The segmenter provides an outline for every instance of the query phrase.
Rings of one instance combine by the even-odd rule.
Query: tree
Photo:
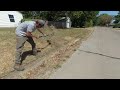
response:
[[[102,15],[98,16],[97,21],[98,25],[104,26],[108,24],[109,25],[112,20],[112,16],[111,16],[107,14],[100,14]]]
[[[113,22],[117,24],[120,20],[120,12],[119,10],[118,15],[115,16],[115,22]]]
[[[24,18],[28,18],[32,17],[32,15],[31,11],[20,11],[23,15]]]
[[[70,17],[74,27],[81,27],[85,26],[86,27],[92,26],[94,25],[92,24],[96,22],[93,22],[97,15],[99,12],[100,11],[72,11],[68,12],[69,17]]]
[[[96,17],[96,15],[100,12],[98,11],[19,11],[23,14],[24,18],[32,18],[47,19],[49,21],[56,21],[60,19],[62,17],[66,17],[66,16],[70,17],[70,18],[72,22],[72,26],[75,27],[80,27],[85,26],[86,27],[93,26],[94,22],[95,24],[94,20]]]
[[[64,17],[66,16],[66,12],[68,11],[48,11],[46,15],[46,19],[50,21],[57,21],[59,18]]]
[[[71,12],[67,12],[69,17],[71,18],[73,28],[74,27],[78,27],[83,26],[82,21],[81,23],[81,18],[83,14],[83,11],[69,11]]]
[[[22,16],[26,19],[27,18],[28,19],[29,18],[33,19],[37,18],[41,18],[40,17],[42,11],[19,11],[24,15]]]
[[[89,27],[95,25],[96,21],[96,17],[99,13],[99,11],[84,11],[83,14],[84,12],[84,17],[83,15],[84,21],[84,25],[85,27]]]

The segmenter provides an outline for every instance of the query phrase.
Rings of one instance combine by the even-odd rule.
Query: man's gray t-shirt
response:
[[[34,21],[26,21],[22,23],[17,27],[15,32],[17,36],[26,36],[26,32],[30,31],[28,32],[34,32],[36,30],[35,23]]]

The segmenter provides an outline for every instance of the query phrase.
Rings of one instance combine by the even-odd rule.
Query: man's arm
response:
[[[31,32],[27,32],[26,35],[26,36],[31,37],[33,37],[37,39],[37,37],[32,35],[32,33]]]
[[[37,39],[37,37],[32,35],[33,29],[34,31],[34,26],[30,25],[29,25],[27,29],[26,36],[31,37],[33,37]]]
[[[45,34],[39,29],[36,29],[41,33],[42,33],[43,36],[47,35]]]

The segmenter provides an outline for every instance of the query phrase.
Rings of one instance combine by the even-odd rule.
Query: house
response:
[[[17,27],[20,22],[23,18],[23,16],[20,12],[16,11],[0,11],[0,27]]]
[[[71,21],[69,17],[63,17],[59,19],[58,22],[61,22],[61,27],[66,28],[71,28]]]

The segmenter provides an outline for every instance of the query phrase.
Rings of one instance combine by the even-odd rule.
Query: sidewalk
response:
[[[100,28],[95,28],[95,30],[93,34],[88,38],[88,40],[83,42],[80,47],[72,56],[60,69],[50,76],[50,79],[116,79],[120,78],[120,47],[119,49],[120,43],[120,32],[118,32],[111,30],[108,28],[102,28],[98,27]]]

